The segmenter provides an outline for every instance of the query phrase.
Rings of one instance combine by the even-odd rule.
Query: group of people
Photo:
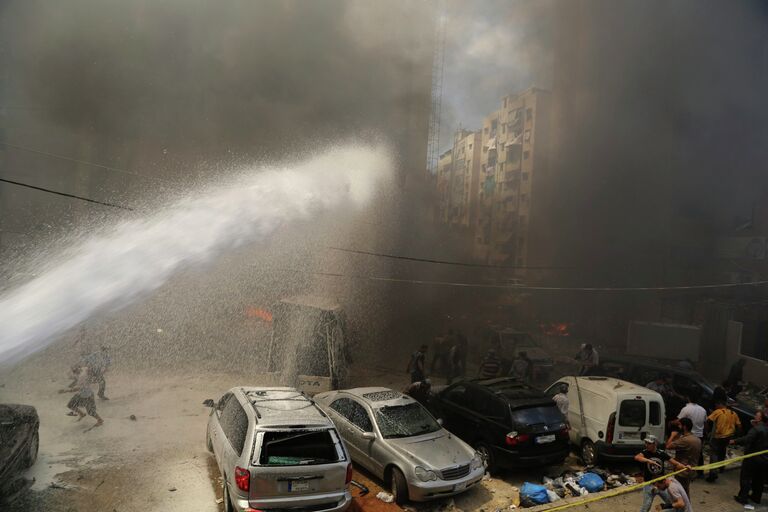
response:
[[[96,423],[92,428],[100,426],[105,423],[97,411],[93,385],[97,386],[97,396],[102,400],[110,400],[105,394],[106,386],[105,374],[111,366],[112,360],[107,346],[101,346],[99,351],[92,352],[87,349],[83,349],[79,361],[71,367],[71,376],[72,380],[66,389],[60,391],[64,393],[75,392],[66,406],[70,409],[69,415],[78,417],[78,422],[88,415],[96,419]]]
[[[657,439],[651,435],[645,437],[645,449],[635,456],[635,460],[644,464],[644,477],[646,481],[657,478],[664,473],[664,463],[668,462],[676,470],[682,470],[673,478],[664,479],[644,488],[644,498],[641,512],[649,512],[655,497],[660,496],[665,505],[658,508],[672,508],[691,512],[690,498],[691,494],[690,483],[698,474],[692,468],[703,465],[703,445],[707,438],[710,446],[710,464],[725,460],[728,446],[736,444],[743,445],[745,455],[768,450],[768,418],[762,410],[757,412],[746,435],[738,437],[743,429],[738,415],[728,407],[724,393],[710,414],[697,402],[697,396],[691,396],[672,423],[674,429],[665,444],[666,450],[674,451],[674,458],[659,448]],[[745,459],[742,463],[739,492],[733,498],[741,504],[760,503],[768,471],[768,453]],[[709,470],[706,481],[712,483],[716,481],[723,468]],[[664,378],[654,381],[661,392]]]
[[[440,372],[446,377],[449,384],[458,377],[465,375],[468,344],[468,340],[461,331],[450,329],[447,335],[436,338],[434,344],[434,353],[430,367],[430,373]],[[421,382],[427,378],[426,367],[427,352],[429,348],[427,344],[422,344],[417,351],[412,354],[406,371],[410,374],[412,383]]]

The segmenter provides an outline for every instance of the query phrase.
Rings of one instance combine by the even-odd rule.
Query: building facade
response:
[[[438,216],[442,223],[455,228],[470,230],[474,228],[477,213],[478,189],[480,174],[480,133],[466,130],[459,130],[454,135],[452,148],[440,155],[438,162],[437,177],[437,186],[439,195]]]

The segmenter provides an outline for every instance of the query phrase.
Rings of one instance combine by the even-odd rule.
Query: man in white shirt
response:
[[[703,444],[704,429],[707,418],[707,413],[705,409],[696,403],[698,398],[695,394],[691,393],[688,398],[688,402],[680,411],[677,417],[677,421],[683,418],[689,418],[692,423],[691,434],[700,439]],[[703,449],[699,458],[698,465],[703,465]]]
[[[568,385],[562,382],[559,387],[559,392],[552,397],[552,398],[556,405],[559,410],[567,420],[568,416],[569,402],[567,395],[568,389]]]

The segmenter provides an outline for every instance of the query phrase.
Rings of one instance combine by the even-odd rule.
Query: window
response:
[[[425,408],[420,403],[412,403],[407,405],[397,406],[385,406],[375,410],[378,425],[382,435],[385,438],[399,438],[420,435],[438,431],[442,428]]]
[[[758,322],[752,321],[745,321],[743,323],[740,347],[740,355],[745,356],[764,361],[768,361],[768,321],[762,321]]]
[[[533,116],[532,107],[531,109],[530,107],[526,109],[526,119],[529,121],[531,121]]]
[[[455,404],[463,406],[466,405],[466,393],[467,389],[465,385],[457,385],[448,390],[445,395],[446,400]],[[481,237],[478,237],[478,241],[481,241]]]
[[[563,423],[563,417],[559,410],[554,404],[550,406],[542,406],[513,410],[512,413],[512,419],[515,424],[527,426],[541,424],[545,424]],[[556,394],[559,391],[555,390],[552,395]]]
[[[508,404],[504,401],[494,396],[487,392],[477,392],[471,394],[476,395],[469,408],[475,411],[479,414],[487,418],[494,420],[504,420],[507,416]]]
[[[233,395],[229,393],[221,397],[219,401],[216,406],[216,413],[220,418],[222,412],[228,401]]]
[[[333,402],[330,407],[341,415],[351,423],[364,432],[369,432],[373,431],[372,423],[368,414],[363,406],[353,400],[345,398],[340,398]]]
[[[495,119],[491,121],[491,129],[492,131],[496,131],[498,125],[498,121],[499,120]]]
[[[239,456],[242,452],[248,428],[248,417],[237,399],[232,398],[228,400],[221,414],[220,421],[221,426],[224,433],[234,450],[235,450]]]
[[[529,173],[527,172],[523,172],[522,175],[522,180],[524,181],[528,181],[529,177]]]
[[[528,159],[530,158],[530,151],[527,150],[523,152],[523,159],[527,160]]]
[[[524,140],[527,141],[525,142],[530,141],[531,135],[531,131],[530,129],[526,129],[524,135]]]
[[[646,411],[645,401],[633,399],[631,400],[623,400],[620,405],[618,422],[620,426],[631,427],[641,427],[645,425]]]
[[[472,150],[473,145],[470,143],[468,147],[469,150]]]
[[[528,198],[527,194],[523,193],[519,196],[521,197],[521,202],[525,202],[529,199]]]
[[[262,446],[259,461],[260,465],[283,466],[325,464],[345,460],[338,437],[335,432],[329,430],[317,431],[287,430],[289,431],[267,431],[263,433]]]
[[[661,415],[661,410],[660,403],[656,401],[651,401],[653,402],[649,402],[649,423],[652,425],[661,425],[662,420]]]

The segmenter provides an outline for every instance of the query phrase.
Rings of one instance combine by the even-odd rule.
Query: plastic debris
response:
[[[380,491],[376,496],[376,498],[386,503],[392,503],[394,500],[394,496],[391,494],[384,491]]]

